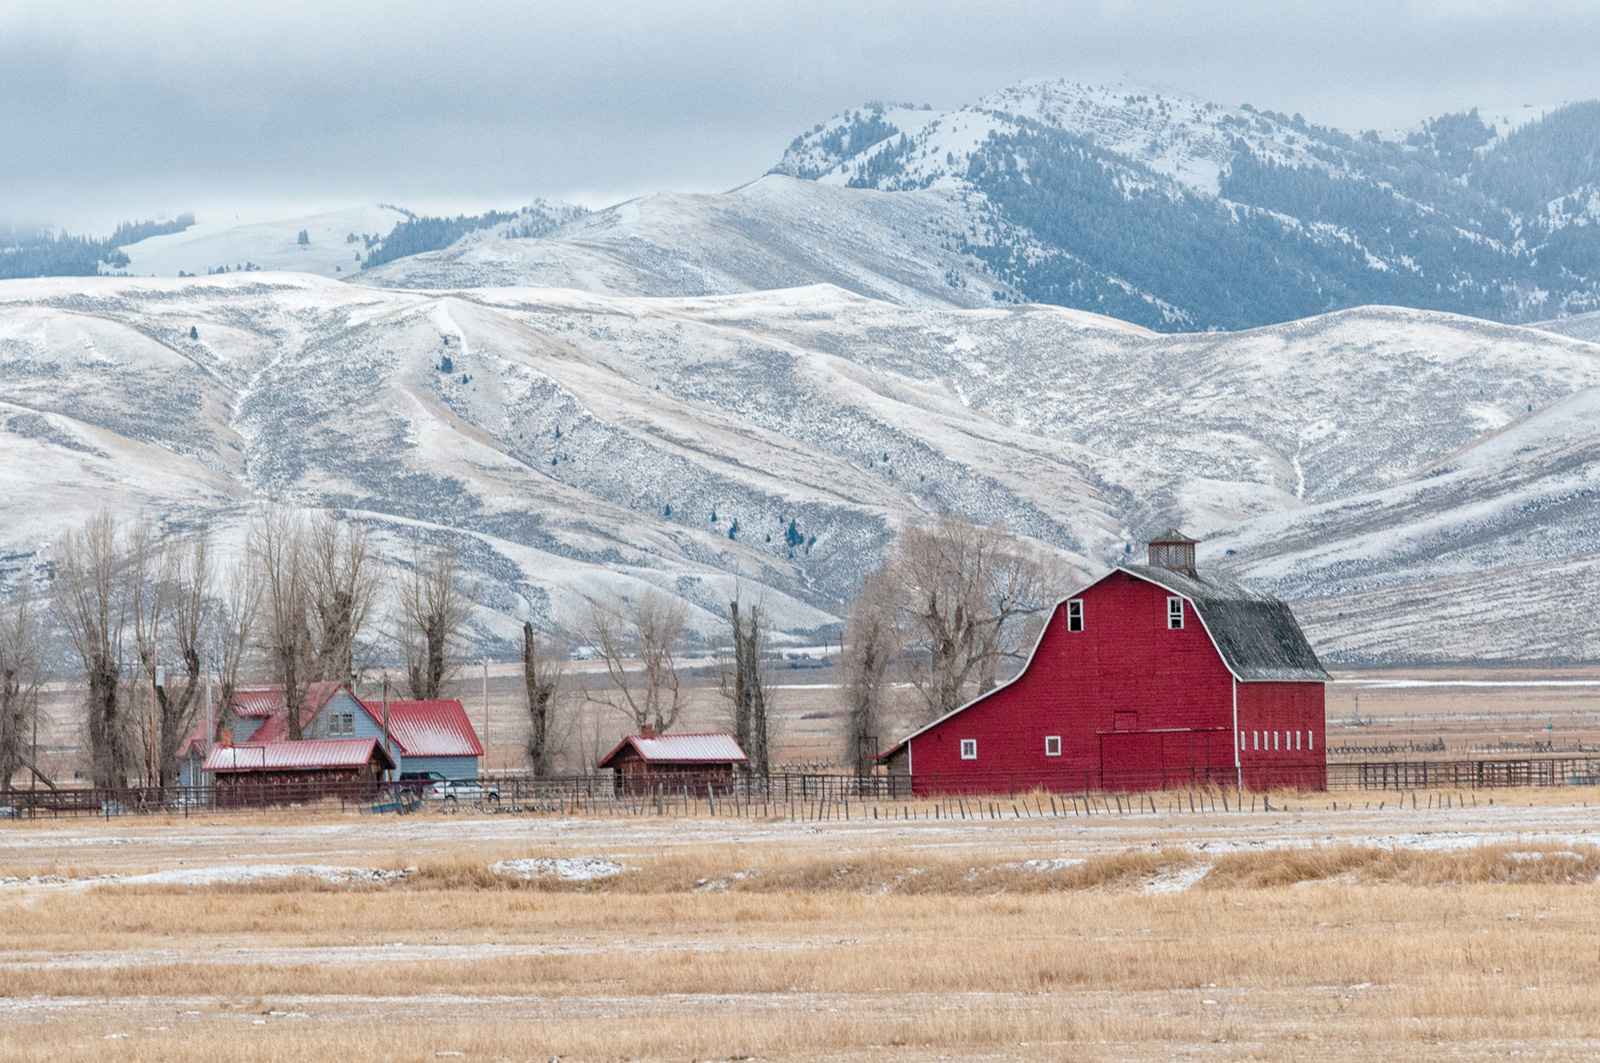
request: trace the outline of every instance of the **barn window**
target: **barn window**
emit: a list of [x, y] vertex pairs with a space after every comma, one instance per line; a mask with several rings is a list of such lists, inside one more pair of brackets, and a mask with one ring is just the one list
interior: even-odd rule
[[1295, 749], [1298, 751], [1301, 747], [1301, 732], [1297, 731], [1295, 733]]
[[977, 744], [976, 739], [962, 739], [960, 743], [960, 755], [962, 760], [972, 760], [977, 758]]
[[1277, 751], [1279, 747], [1279, 732], [1272, 732], [1273, 750]]
[[1067, 604], [1067, 620], [1069, 632], [1078, 632], [1084, 630], [1084, 622], [1083, 603], [1081, 599], [1072, 599]]
[[1238, 741], [1239, 749], [1242, 750], [1246, 749], [1246, 740], [1241, 730], [1238, 734]]
[[1045, 739], [1045, 756], [1059, 756], [1061, 753], [1061, 740], [1060, 736], [1047, 736]]
[[1314, 749], [1314, 732], [1309, 730], [1307, 732], [1307, 749]]
[[1167, 602], [1167, 620], [1168, 628], [1172, 630], [1182, 629], [1184, 625], [1183, 598], [1179, 597], [1168, 597]]
[[1260, 746], [1260, 731], [1253, 731], [1252, 734], [1253, 749], [1259, 752]]

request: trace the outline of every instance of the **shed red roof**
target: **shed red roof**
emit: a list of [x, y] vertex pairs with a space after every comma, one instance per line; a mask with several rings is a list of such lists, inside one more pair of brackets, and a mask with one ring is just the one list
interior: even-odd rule
[[597, 767], [604, 768], [623, 750], [632, 747], [644, 761], [655, 763], [709, 763], [745, 762], [748, 758], [731, 733], [708, 733], [704, 734], [659, 735], [648, 736], [636, 735], [625, 738], [598, 763]]
[[[389, 734], [399, 746], [403, 757], [483, 756], [483, 748], [460, 700], [443, 700], [389, 701]], [[375, 722], [382, 724], [382, 701], [363, 701], [362, 705]]]
[[383, 767], [393, 768], [394, 763], [375, 738], [335, 739], [249, 743], [214, 747], [205, 760], [203, 771], [220, 773], [271, 770], [310, 770], [363, 767], [376, 758]]

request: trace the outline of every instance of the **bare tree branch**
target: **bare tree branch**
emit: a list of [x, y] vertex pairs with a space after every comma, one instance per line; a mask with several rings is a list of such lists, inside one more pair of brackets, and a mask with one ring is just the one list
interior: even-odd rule
[[400, 622], [398, 636], [406, 661], [406, 673], [412, 699], [437, 699], [445, 683], [456, 669], [461, 633], [470, 612], [471, 598], [460, 586], [457, 573], [457, 556], [453, 541], [448, 541], [425, 555], [419, 539], [413, 539], [413, 567], [400, 586]]
[[[582, 636], [599, 653], [613, 689], [605, 695], [585, 690], [586, 700], [611, 706], [630, 718], [637, 729], [649, 727], [662, 734], [677, 723], [683, 705], [676, 659], [687, 630], [687, 611], [683, 604], [650, 589], [633, 605], [619, 601], [591, 604]], [[630, 674], [627, 665], [637, 661], [641, 675]]]
[[90, 778], [96, 787], [125, 786], [132, 762], [120, 685], [122, 640], [128, 617], [129, 601], [126, 584], [127, 555], [110, 512], [104, 512], [90, 519], [81, 530], [67, 533], [57, 545], [56, 579], [60, 580], [55, 602], [82, 665], [87, 685], [86, 732], [90, 755]]

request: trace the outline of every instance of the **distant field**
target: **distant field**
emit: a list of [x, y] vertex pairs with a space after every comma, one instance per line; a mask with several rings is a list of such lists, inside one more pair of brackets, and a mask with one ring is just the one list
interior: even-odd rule
[[689, 1059], [1347, 1060], [1352, 1049], [1378, 1059], [1590, 1059], [1600, 1052], [1600, 1017], [1592, 998], [1600, 972], [1600, 794], [1583, 790], [1481, 792], [1475, 807], [1431, 808], [1280, 794], [1273, 813], [1178, 812], [989, 820], [855, 818], [850, 822], [443, 815], [373, 818], [310, 810], [199, 819], [0, 824], [0, 974], [0, 1058], [127, 1061]]

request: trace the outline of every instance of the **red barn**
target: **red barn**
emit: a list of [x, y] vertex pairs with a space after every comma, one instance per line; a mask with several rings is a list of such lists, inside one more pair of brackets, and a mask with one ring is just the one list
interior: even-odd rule
[[1219, 573], [1195, 569], [1195, 542], [1172, 530], [1149, 544], [1149, 565], [1124, 564], [1055, 606], [1027, 663], [1015, 678], [908, 736], [883, 756], [892, 774], [910, 775], [913, 792], [1104, 789], [1143, 790], [1206, 784], [1320, 789], [1326, 786], [1324, 672], [1287, 604]]

